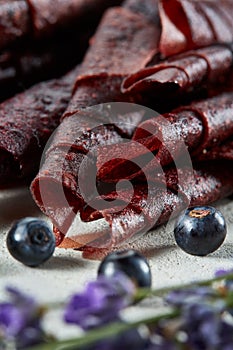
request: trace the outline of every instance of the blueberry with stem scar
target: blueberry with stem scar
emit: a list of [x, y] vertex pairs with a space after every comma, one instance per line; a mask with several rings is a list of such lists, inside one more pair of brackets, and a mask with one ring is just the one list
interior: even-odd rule
[[207, 255], [213, 252], [219, 248], [223, 242], [226, 236], [227, 231], [225, 219], [224, 218], [220, 211], [213, 207], [207, 206], [200, 206], [187, 209], [178, 219], [175, 226], [174, 231], [174, 235], [178, 246], [186, 252], [192, 255], [203, 256]]
[[15, 259], [28, 266], [34, 267], [40, 265], [51, 257], [55, 249], [55, 238], [48, 224], [44, 221], [36, 218], [32, 218], [28, 217], [15, 222], [11, 228], [7, 236], [7, 247], [10, 253]]

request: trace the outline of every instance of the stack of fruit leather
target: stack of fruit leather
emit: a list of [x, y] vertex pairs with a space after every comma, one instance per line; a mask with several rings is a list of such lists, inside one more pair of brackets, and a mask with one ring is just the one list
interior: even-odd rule
[[[146, 1], [128, 0], [119, 7], [113, 7], [106, 11], [91, 42], [90, 46], [79, 69], [72, 96], [56, 134], [46, 153], [43, 165], [31, 186], [32, 195], [42, 211], [52, 219], [58, 246], [84, 250], [113, 248], [167, 221], [188, 206], [203, 205], [230, 195], [233, 191], [232, 165], [233, 153], [233, 101], [232, 72], [233, 52], [232, 48], [233, 38], [232, 1], [208, 1], [176, 0]], [[91, 233], [82, 232], [75, 222], [77, 214], [86, 222], [102, 220], [106, 223], [105, 229]], [[120, 102], [134, 104], [122, 111]], [[157, 111], [145, 113], [143, 108]], [[95, 182], [88, 180], [95, 174]], [[186, 154], [188, 162], [182, 162]], [[80, 190], [80, 182], [85, 184]], [[91, 107], [98, 104], [102, 106]]]

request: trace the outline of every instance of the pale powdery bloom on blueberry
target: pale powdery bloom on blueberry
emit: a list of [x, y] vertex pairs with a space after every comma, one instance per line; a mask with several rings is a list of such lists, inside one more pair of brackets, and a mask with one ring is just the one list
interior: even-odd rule
[[14, 342], [17, 349], [25, 349], [29, 346], [39, 344], [42, 340], [43, 334], [40, 322], [40, 318], [38, 316], [38, 309], [37, 305], [33, 299], [22, 293], [16, 289], [12, 288], [6, 288], [10, 296], [10, 302], [0, 303], [0, 337], [7, 341]]
[[85, 290], [81, 293], [73, 295], [65, 310], [64, 319], [68, 323], [73, 323], [78, 325], [85, 330], [106, 324], [112, 321], [116, 321], [119, 317], [119, 312], [131, 303], [135, 288], [132, 282], [123, 274], [117, 274], [116, 276], [109, 278], [100, 275], [96, 281], [88, 283]]

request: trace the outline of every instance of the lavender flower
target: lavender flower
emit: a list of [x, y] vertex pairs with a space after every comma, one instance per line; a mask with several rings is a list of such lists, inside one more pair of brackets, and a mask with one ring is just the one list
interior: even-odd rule
[[215, 277], [223, 277], [227, 275], [227, 274], [231, 274], [233, 273], [233, 269], [228, 270], [222, 269], [218, 270], [215, 272]]
[[118, 320], [120, 311], [124, 308], [129, 305], [132, 300], [132, 297], [135, 291], [135, 288], [132, 282], [123, 274], [118, 274], [110, 279], [103, 276], [98, 277], [96, 281], [88, 283], [84, 292], [74, 295], [71, 299], [65, 310], [64, 319], [66, 323], [73, 323], [78, 325], [85, 330], [106, 324], [109, 322]]
[[15, 337], [23, 328], [25, 323], [24, 318], [22, 314], [19, 309], [12, 304], [10, 303], [1, 303], [0, 306], [0, 327], [1, 333], [2, 333], [8, 338]]
[[40, 318], [38, 314], [38, 308], [34, 300], [26, 295], [15, 289], [11, 288], [7, 288], [7, 290], [10, 295], [10, 302], [0, 303], [0, 335], [5, 341], [9, 341], [14, 343], [17, 349], [25, 349], [30, 346], [38, 344], [42, 341], [43, 337], [43, 333], [40, 322]]

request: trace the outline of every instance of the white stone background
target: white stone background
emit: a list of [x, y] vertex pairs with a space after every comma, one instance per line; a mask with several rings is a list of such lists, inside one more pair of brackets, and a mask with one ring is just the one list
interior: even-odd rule
[[[19, 187], [19, 188], [0, 190], [0, 262], [0, 301], [5, 299], [4, 287], [8, 285], [17, 287], [26, 292], [33, 295], [39, 302], [44, 303], [55, 301], [67, 300], [73, 292], [82, 290], [86, 282], [95, 279], [99, 261], [83, 259], [82, 254], [77, 251], [61, 249], [57, 248], [53, 257], [41, 266], [36, 268], [30, 268], [25, 266], [12, 258], [9, 254], [6, 247], [6, 235], [14, 220], [28, 216], [43, 216], [34, 203], [28, 189]], [[189, 255], [176, 246], [173, 236], [172, 223], [167, 228], [163, 226], [139, 239], [131, 247], [139, 250], [147, 256], [152, 271], [153, 283], [153, 289], [212, 277], [216, 270], [233, 268], [233, 201], [228, 198], [216, 204], [226, 218], [228, 229], [227, 236], [222, 246], [215, 252], [205, 257], [197, 257]], [[53, 312], [46, 320], [46, 326], [48, 330], [63, 338], [77, 332], [76, 327], [64, 327], [61, 323], [61, 316], [60, 312]], [[143, 314], [153, 311], [149, 301], [132, 309], [132, 317], [143, 309]]]

